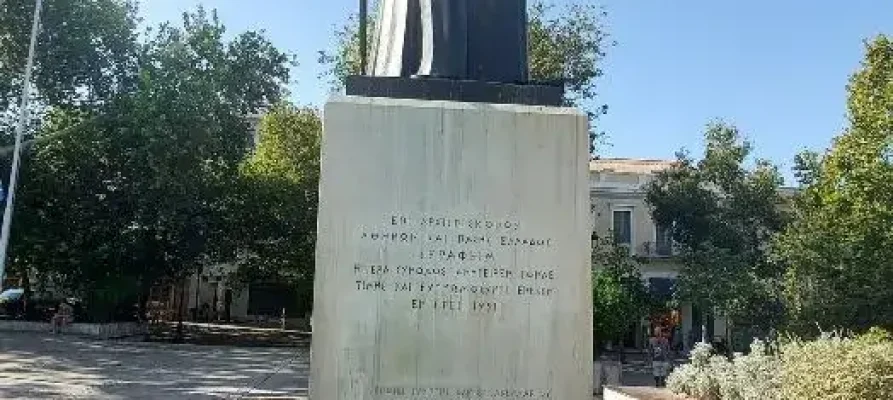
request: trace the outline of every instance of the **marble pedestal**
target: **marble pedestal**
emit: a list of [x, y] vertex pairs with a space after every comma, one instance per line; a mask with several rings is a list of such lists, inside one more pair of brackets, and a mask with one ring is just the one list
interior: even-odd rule
[[592, 398], [592, 322], [587, 119], [582, 112], [565, 108], [343, 96], [332, 100], [325, 106], [311, 367], [311, 400], [484, 399], [571, 400]]

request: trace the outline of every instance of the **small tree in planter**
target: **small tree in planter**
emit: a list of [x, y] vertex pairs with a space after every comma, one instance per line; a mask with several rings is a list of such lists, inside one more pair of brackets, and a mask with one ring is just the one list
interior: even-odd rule
[[592, 254], [593, 276], [593, 285], [594, 335], [596, 343], [596, 353], [600, 350], [602, 344], [609, 341], [618, 345], [620, 353], [619, 358], [623, 360], [624, 337], [631, 325], [640, 321], [647, 314], [649, 303], [647, 289], [638, 270], [643, 260], [631, 256], [628, 248], [616, 245], [610, 237], [597, 237], [594, 241]]

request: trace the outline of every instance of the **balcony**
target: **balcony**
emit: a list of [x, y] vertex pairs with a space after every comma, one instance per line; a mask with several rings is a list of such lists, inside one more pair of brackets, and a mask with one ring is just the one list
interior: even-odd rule
[[642, 243], [639, 253], [640, 256], [652, 258], [667, 258], [672, 257], [675, 253], [671, 242], [667, 241], [662, 241], [660, 242], [646, 242]]

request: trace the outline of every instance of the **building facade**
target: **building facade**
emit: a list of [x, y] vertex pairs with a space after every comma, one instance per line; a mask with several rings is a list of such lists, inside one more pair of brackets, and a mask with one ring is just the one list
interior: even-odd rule
[[[648, 259], [639, 267], [642, 277], [652, 294], [668, 299], [672, 297], [681, 265], [676, 257], [676, 252], [668, 229], [658, 226], [652, 219], [650, 209], [645, 200], [645, 187], [658, 173], [671, 167], [674, 161], [608, 158], [590, 161], [590, 188], [593, 237], [612, 236], [617, 244], [630, 248], [630, 254]], [[726, 341], [729, 336], [727, 320], [721, 317], [710, 317], [688, 303], [683, 302], [664, 313], [647, 317], [631, 328], [624, 343], [637, 348], [644, 347], [649, 334], [659, 327], [664, 331], [672, 332], [674, 345], [683, 350], [688, 350], [695, 343], [705, 338], [714, 341]]]

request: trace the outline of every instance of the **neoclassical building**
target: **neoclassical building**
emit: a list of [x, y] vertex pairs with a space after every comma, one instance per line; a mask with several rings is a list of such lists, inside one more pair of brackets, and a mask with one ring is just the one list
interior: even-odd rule
[[[619, 158], [602, 158], [590, 162], [590, 179], [591, 213], [593, 228], [593, 236], [612, 236], [619, 245], [628, 247], [631, 255], [641, 256], [649, 260], [641, 265], [641, 274], [650, 291], [662, 297], [671, 297], [681, 265], [675, 257], [675, 250], [668, 230], [655, 224], [645, 200], [644, 186], [653, 179], [658, 172], [670, 168], [674, 161]], [[691, 304], [681, 303], [679, 307], [653, 319], [643, 319], [640, 324], [631, 327], [625, 343], [639, 348], [643, 347], [648, 334], [654, 326], [659, 324], [674, 330], [680, 345], [686, 349], [701, 338], [704, 329], [708, 340], [724, 339], [728, 337], [726, 318], [702, 318], [703, 313]]]

